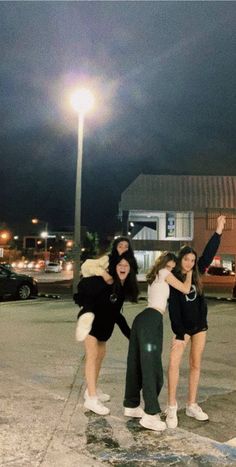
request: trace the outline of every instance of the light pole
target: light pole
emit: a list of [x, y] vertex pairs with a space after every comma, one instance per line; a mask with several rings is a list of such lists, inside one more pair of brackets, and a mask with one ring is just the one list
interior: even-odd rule
[[44, 242], [45, 248], [44, 247], [45, 253], [45, 261], [47, 258], [47, 248], [48, 232], [48, 223], [45, 223], [45, 231], [41, 232], [41, 237], [44, 238]]
[[80, 266], [81, 244], [81, 194], [82, 170], [83, 148], [84, 122], [85, 115], [88, 111], [92, 109], [94, 103], [94, 99], [92, 93], [88, 89], [82, 88], [77, 91], [76, 93], [71, 96], [71, 103], [74, 108], [78, 114], [78, 134], [77, 157], [76, 180], [75, 205], [74, 228], [74, 256], [73, 279], [73, 293], [76, 293], [77, 289], [77, 285], [79, 281], [80, 275]]
[[47, 257], [47, 249], [48, 231], [48, 222], [43, 221], [37, 218], [34, 218], [30, 221], [34, 224], [45, 224], [45, 231], [41, 233], [41, 236], [44, 240], [44, 251], [45, 261], [46, 263]]

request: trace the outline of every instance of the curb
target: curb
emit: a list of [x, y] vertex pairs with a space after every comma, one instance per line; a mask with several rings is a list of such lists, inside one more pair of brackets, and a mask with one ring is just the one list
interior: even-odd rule
[[236, 302], [236, 298], [232, 297], [225, 297], [213, 296], [209, 296], [205, 295], [205, 298], [208, 299], [206, 300], [211, 299], [219, 301], [232, 301]]
[[38, 298], [46, 298], [61, 299], [61, 295], [55, 294], [49, 294], [39, 293], [37, 297]]

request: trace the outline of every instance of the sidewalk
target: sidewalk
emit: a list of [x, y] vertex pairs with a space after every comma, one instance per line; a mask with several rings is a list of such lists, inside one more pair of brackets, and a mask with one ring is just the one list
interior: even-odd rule
[[[184, 415], [187, 379], [187, 354], [182, 366], [179, 396], [179, 429], [157, 433], [143, 429], [136, 420], [124, 418], [122, 404], [128, 343], [117, 327], [108, 345], [108, 349], [101, 376], [101, 385], [111, 396], [111, 416], [101, 417], [83, 409], [83, 345], [74, 342], [75, 308], [71, 301], [65, 300], [57, 302], [40, 299], [36, 301], [4, 303], [0, 305], [1, 326], [0, 331], [1, 360], [0, 369], [1, 386], [0, 395], [0, 465], [15, 467], [86, 467], [111, 465], [122, 466], [184, 466], [215, 465], [236, 466], [236, 432], [235, 409], [236, 400], [235, 335], [235, 303], [210, 303], [209, 321], [210, 327], [207, 347], [205, 352], [199, 398], [202, 406], [209, 414], [211, 422], [201, 423]], [[163, 356], [164, 368], [167, 366], [171, 333], [167, 315], [165, 321], [165, 342]], [[125, 305], [125, 315], [131, 324], [136, 313], [146, 306], [143, 302], [138, 305]], [[161, 393], [161, 404], [164, 410], [166, 399], [166, 386]]]

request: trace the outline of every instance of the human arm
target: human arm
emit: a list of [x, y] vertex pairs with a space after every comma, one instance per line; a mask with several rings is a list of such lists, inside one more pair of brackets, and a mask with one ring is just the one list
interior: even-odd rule
[[180, 297], [180, 293], [175, 289], [171, 287], [170, 289], [169, 308], [169, 315], [171, 323], [171, 327], [173, 332], [176, 336], [176, 340], [184, 341], [185, 330], [184, 327], [182, 320], [181, 308]]
[[205, 271], [209, 266], [213, 260], [216, 253], [219, 247], [222, 233], [223, 231], [226, 220], [226, 217], [222, 215], [217, 218], [217, 224], [215, 233], [212, 236], [208, 242], [201, 256], [198, 261], [198, 268], [200, 273], [203, 274]]
[[121, 331], [128, 339], [130, 338], [130, 334], [131, 330], [123, 314], [119, 313], [116, 318], [116, 323], [119, 327]]
[[192, 270], [186, 274], [186, 278], [184, 282], [182, 282], [175, 277], [171, 272], [168, 274], [165, 280], [166, 280], [166, 282], [174, 288], [185, 294], [187, 294], [190, 292], [192, 280]]

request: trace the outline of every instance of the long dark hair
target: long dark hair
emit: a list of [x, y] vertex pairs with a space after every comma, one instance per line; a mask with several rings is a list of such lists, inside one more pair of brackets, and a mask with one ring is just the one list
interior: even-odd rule
[[124, 241], [128, 243], [128, 250], [124, 253], [128, 255], [129, 255], [130, 258], [132, 262], [132, 268], [134, 271], [136, 275], [138, 271], [138, 267], [131, 244], [129, 237], [121, 236], [119, 237], [118, 237], [113, 241], [111, 249], [111, 253], [109, 255], [109, 267], [108, 271], [110, 275], [114, 276], [115, 272], [115, 268], [117, 264], [117, 262], [121, 257], [117, 251], [117, 247], [119, 243]]
[[152, 267], [151, 268], [148, 272], [146, 276], [147, 282], [150, 286], [151, 285], [155, 279], [160, 269], [165, 268], [165, 267], [169, 261], [174, 261], [176, 264], [177, 260], [176, 255], [172, 253], [167, 251], [165, 251], [161, 253], [161, 254], [156, 260]]
[[[133, 258], [131, 257], [129, 252], [128, 251], [120, 255], [119, 254], [115, 265], [114, 266], [114, 271], [113, 276], [114, 280], [113, 289], [114, 293], [117, 293], [120, 288], [122, 287], [125, 299], [131, 302], [137, 302], [139, 291], [137, 279], [136, 274], [136, 261], [134, 257]], [[130, 267], [130, 271], [126, 279], [125, 280], [123, 286], [121, 283], [116, 271], [116, 267], [118, 263], [119, 264], [122, 259], [124, 259], [129, 263]]]
[[183, 257], [189, 254], [193, 254], [195, 257], [195, 263], [192, 269], [192, 282], [196, 287], [198, 293], [202, 295], [202, 284], [200, 274], [198, 269], [197, 260], [197, 254], [195, 250], [191, 247], [187, 245], [184, 245], [179, 251], [177, 258], [176, 269], [175, 267], [174, 273], [177, 278], [183, 282], [184, 282], [186, 276], [187, 275], [182, 272], [182, 261]]

